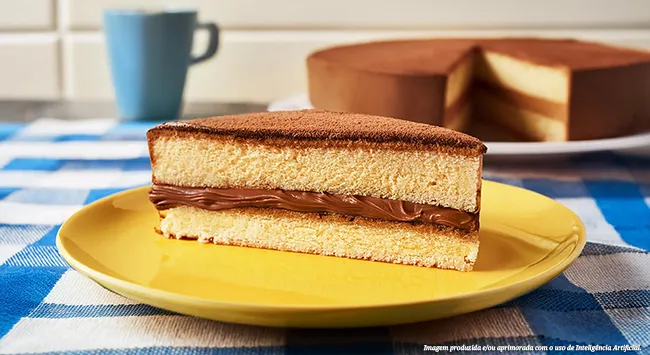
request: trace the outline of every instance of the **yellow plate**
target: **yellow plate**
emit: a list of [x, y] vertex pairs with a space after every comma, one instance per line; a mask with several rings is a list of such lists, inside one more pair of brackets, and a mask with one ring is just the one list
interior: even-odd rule
[[134, 300], [172, 311], [221, 321], [272, 326], [309, 327], [349, 327], [399, 324], [452, 316], [494, 306], [537, 288], [562, 272], [578, 257], [586, 241], [584, 227], [576, 215], [555, 201], [530, 191], [485, 180], [483, 191], [479, 257], [473, 272], [462, 272], [240, 247], [206, 245], [193, 241], [168, 240], [153, 232], [159, 217], [147, 197], [148, 186], [125, 191], [92, 203], [71, 217], [61, 228], [57, 237], [57, 245], [61, 254], [72, 267], [107, 288]]

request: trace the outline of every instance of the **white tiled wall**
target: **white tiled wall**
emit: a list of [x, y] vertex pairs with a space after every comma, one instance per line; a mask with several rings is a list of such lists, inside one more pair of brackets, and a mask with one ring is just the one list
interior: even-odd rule
[[479, 28], [546, 27], [574, 27], [647, 25], [650, 21], [650, 6], [647, 0], [176, 0], [172, 2], [159, 0], [68, 0], [68, 6], [62, 10], [68, 14], [67, 27], [85, 29], [99, 27], [101, 10], [106, 7], [155, 7], [169, 4], [194, 7], [200, 10], [203, 19], [216, 20], [225, 27], [234, 29], [269, 28], [335, 28], [339, 29], [348, 28], [405, 28], [430, 29], [468, 27]]
[[0, 30], [7, 31], [35, 31], [52, 30], [55, 26], [54, 0], [0, 0]]
[[0, 36], [0, 99], [57, 99], [60, 95], [58, 41], [56, 36], [49, 34], [33, 34]]
[[[81, 100], [111, 99], [113, 95], [101, 28], [101, 10], [108, 7], [146, 7], [182, 6], [198, 8], [203, 21], [216, 21], [222, 28], [222, 45], [216, 57], [190, 69], [185, 98], [191, 101], [245, 101], [264, 102], [305, 91], [305, 56], [314, 49], [334, 44], [385, 38], [443, 36], [535, 36], [574, 37], [650, 49], [650, 0], [353, 0], [27, 0], [0, 0], [0, 99], [58, 99]], [[196, 43], [196, 51], [201, 52], [205, 45], [205, 38], [199, 32]]]

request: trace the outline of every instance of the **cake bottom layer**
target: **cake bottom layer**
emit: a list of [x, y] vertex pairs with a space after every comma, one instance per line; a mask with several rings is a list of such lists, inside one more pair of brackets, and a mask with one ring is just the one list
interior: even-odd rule
[[272, 209], [237, 209], [218, 211], [209, 211], [191, 207], [182, 206], [160, 211], [161, 218], [160, 231], [166, 238], [187, 239], [195, 239], [199, 242], [287, 251], [412, 265], [464, 271], [471, 271], [477, 257], [479, 245], [478, 233], [463, 233], [453, 229], [436, 227], [436, 225], [378, 221], [359, 218], [351, 220], [345, 216], [304, 213]]
[[479, 89], [475, 91], [473, 99], [473, 113], [478, 119], [495, 124], [507, 129], [523, 140], [532, 141], [566, 141], [567, 137], [567, 124], [562, 120], [553, 118], [519, 107], [507, 102], [485, 90]]

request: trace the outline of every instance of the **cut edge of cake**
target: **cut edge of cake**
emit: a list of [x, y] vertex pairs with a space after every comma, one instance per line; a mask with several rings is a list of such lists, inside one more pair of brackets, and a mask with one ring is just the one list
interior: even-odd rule
[[[486, 149], [481, 142], [467, 135], [437, 127], [381, 117], [314, 110], [230, 116], [163, 124], [149, 131], [147, 135], [152, 163], [152, 201], [159, 209], [161, 217], [160, 232], [167, 238], [185, 238], [225, 245], [253, 246], [272, 249], [470, 271], [477, 258], [482, 164], [482, 156]], [[419, 204], [429, 203], [443, 213], [426, 224], [367, 217], [364, 213], [351, 214], [299, 212], [286, 209], [250, 207], [221, 209], [194, 203], [169, 203], [188, 196], [186, 190], [172, 197], [159, 193], [164, 186], [205, 189], [211, 193], [218, 193], [224, 189], [274, 189], [291, 193], [318, 192], [361, 198], [365, 196], [399, 202], [407, 212], [421, 208]], [[271, 243], [263, 242], [285, 228], [295, 228], [294, 237]], [[361, 245], [367, 245], [366, 252], [342, 252], [339, 245], [346, 240]], [[420, 191], [441, 188], [440, 199], [448, 198], [443, 202], [422, 199]], [[445, 218], [473, 219], [472, 225], [444, 222]], [[434, 161], [438, 164], [440, 184], [429, 184], [435, 168]], [[373, 249], [371, 244], [383, 245], [377, 241], [384, 235], [390, 249]], [[199, 194], [192, 199], [206, 202], [206, 195]], [[359, 125], [356, 119], [366, 119], [365, 125]], [[413, 249], [418, 242], [426, 249]], [[331, 125], [343, 119], [345, 124]], [[457, 158], [445, 165], [443, 161]], [[375, 242], [363, 244], [369, 238]], [[398, 127], [411, 127], [403, 131]]]

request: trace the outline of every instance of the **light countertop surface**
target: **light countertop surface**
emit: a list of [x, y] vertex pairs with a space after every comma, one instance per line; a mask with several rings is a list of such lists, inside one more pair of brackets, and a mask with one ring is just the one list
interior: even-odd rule
[[[110, 102], [78, 102], [56, 101], [47, 102], [45, 101], [0, 101], [0, 122], [13, 122], [20, 123], [30, 122], [39, 118], [49, 118], [68, 119], [107, 118], [118, 117], [117, 109], [114, 103]], [[252, 112], [266, 111], [268, 104], [258, 103], [189, 103], [184, 106], [183, 115], [184, 119], [199, 117], [205, 117]]]

